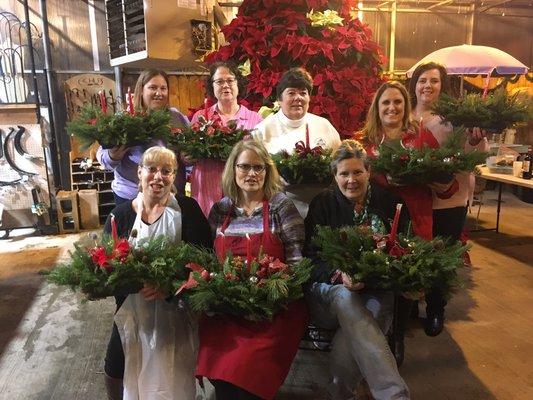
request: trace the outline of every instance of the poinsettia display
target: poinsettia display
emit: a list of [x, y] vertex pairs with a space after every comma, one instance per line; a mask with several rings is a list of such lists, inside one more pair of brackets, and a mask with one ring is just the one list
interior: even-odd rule
[[171, 115], [169, 110], [155, 110], [145, 113], [139, 113], [119, 112], [115, 114], [106, 114], [101, 109], [89, 106], [82, 109], [75, 120], [67, 123], [67, 132], [79, 140], [81, 149], [88, 149], [94, 142], [98, 142], [103, 148], [111, 148], [115, 146], [126, 145], [133, 145], [148, 142], [153, 139], [160, 139], [165, 140], [170, 134], [170, 127]]
[[454, 126], [463, 126], [469, 128], [477, 127], [491, 131], [500, 132], [504, 129], [526, 122], [532, 118], [531, 106], [526, 97], [522, 97], [518, 92], [512, 95], [509, 94], [505, 88], [499, 88], [487, 96], [483, 96], [482, 94], [470, 93], [461, 98], [455, 98], [446, 94], [442, 94], [439, 99], [432, 107], [433, 113], [442, 117], [443, 121], [451, 123]]
[[393, 222], [393, 227], [389, 235], [374, 234], [367, 226], [350, 226], [334, 229], [330, 227], [318, 226], [313, 242], [319, 247], [319, 255], [333, 271], [338, 270], [348, 274], [354, 282], [363, 282], [366, 288], [386, 290], [392, 290], [398, 292], [424, 292], [437, 287], [444, 293], [449, 295], [461, 282], [456, 270], [464, 265], [463, 255], [469, 247], [457, 242], [451, 245], [438, 238], [428, 241], [418, 237], [396, 236], [397, 222]]
[[198, 121], [185, 128], [172, 129], [173, 134], [168, 140], [169, 143], [174, 145], [188, 156], [194, 159], [216, 159], [224, 161], [227, 159], [234, 145], [246, 136], [251, 134], [249, 130], [238, 127], [237, 121], [230, 121], [224, 125], [218, 115], [214, 115], [210, 120], [201, 115]]
[[376, 158], [371, 159], [372, 173], [380, 173], [388, 175], [394, 183], [406, 185], [421, 185], [436, 182], [446, 183], [452, 179], [454, 173], [461, 171], [474, 171], [476, 166], [485, 162], [487, 153], [475, 150], [470, 152], [464, 151], [466, 138], [463, 128], [455, 128], [444, 143], [439, 148], [430, 148], [426, 146], [419, 148], [410, 145], [412, 137], [417, 135], [413, 132], [407, 132], [398, 140], [381, 144], [378, 149], [378, 154]]
[[331, 155], [331, 150], [324, 150], [320, 145], [310, 149], [308, 140], [307, 142], [300, 141], [295, 144], [294, 152], [290, 153], [284, 150], [273, 155], [272, 157], [280, 174], [286, 182], [290, 184], [328, 183], [332, 180], [330, 171]]
[[302, 285], [309, 279], [311, 271], [311, 262], [305, 258], [293, 265], [286, 264], [277, 259], [264, 254], [256, 258], [248, 257], [234, 257], [230, 254], [221, 262], [214, 254], [200, 249], [192, 248], [188, 255], [194, 261], [187, 265], [191, 270], [189, 280], [178, 288], [177, 294], [182, 293], [193, 310], [199, 312], [239, 316], [251, 321], [270, 320], [293, 301], [303, 297]]
[[104, 235], [101, 239], [94, 235], [90, 239], [85, 239], [83, 243], [76, 244], [70, 260], [66, 263], [57, 266], [47, 274], [48, 281], [60, 285], [64, 285], [84, 293], [89, 300], [94, 300], [117, 294], [124, 294], [137, 292], [146, 283], [150, 284], [159, 290], [170, 295], [174, 292], [175, 282], [186, 280], [190, 271], [184, 267], [187, 263], [187, 249], [174, 243], [170, 243], [166, 237], [162, 236], [149, 240], [141, 240], [137, 247], [132, 247], [127, 239], [120, 239], [114, 234], [110, 236]]
[[349, 136], [362, 125], [373, 94], [382, 81], [380, 75], [384, 58], [378, 44], [372, 40], [372, 31], [351, 13], [349, 1], [305, 0], [244, 0], [235, 19], [221, 29], [228, 43], [205, 57], [207, 63], [230, 60], [241, 64], [243, 75], [247, 75], [247, 90], [249, 94], [245, 101], [250, 109], [257, 110], [263, 105], [271, 106], [276, 99], [274, 90], [283, 73], [292, 67], [300, 66], [306, 68], [314, 78], [314, 85], [309, 112], [326, 117], [342, 135]]

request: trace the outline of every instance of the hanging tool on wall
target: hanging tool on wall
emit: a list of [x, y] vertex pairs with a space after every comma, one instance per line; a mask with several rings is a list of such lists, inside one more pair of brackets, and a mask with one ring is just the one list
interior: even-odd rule
[[17, 166], [13, 159], [11, 157], [9, 153], [8, 147], [9, 145], [9, 140], [13, 135], [15, 132], [14, 128], [11, 127], [9, 132], [4, 142], [3, 147], [4, 156], [6, 160], [12, 169], [19, 173], [19, 174], [28, 176], [29, 177], [37, 175], [36, 173], [32, 172], [26, 171]]
[[39, 158], [41, 157], [37, 156], [31, 154], [26, 150], [22, 147], [22, 138], [26, 130], [24, 127], [19, 125], [20, 126], [17, 126], [19, 129], [16, 133], [13, 141], [15, 150], [22, 156], [27, 159], [34, 159]]
[[[22, 181], [22, 178], [19, 178], [12, 181], [6, 181], [0, 180], [0, 187], [9, 186], [14, 186], [18, 184]], [[2, 141], [3, 141], [3, 136], [4, 132], [1, 128], [0, 130], [0, 157], [1, 159], [4, 155], [4, 149]]]
[[4, 132], [1, 128], [0, 131], [0, 158], [4, 157], [3, 156], [3, 144], [2, 146], [3, 134]]

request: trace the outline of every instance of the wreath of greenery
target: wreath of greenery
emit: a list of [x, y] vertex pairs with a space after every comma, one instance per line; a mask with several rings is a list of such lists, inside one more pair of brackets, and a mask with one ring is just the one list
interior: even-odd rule
[[491, 131], [500, 132], [504, 129], [526, 122], [531, 119], [532, 114], [531, 107], [527, 99], [523, 97], [518, 93], [510, 95], [503, 86], [491, 93], [486, 97], [480, 94], [474, 93], [468, 94], [462, 98], [455, 98], [446, 94], [442, 94], [439, 99], [432, 107], [433, 113], [440, 116], [446, 122], [448, 122], [457, 127], [462, 126], [469, 128], [477, 127]]
[[453, 132], [449, 135], [446, 141], [438, 148], [433, 149], [428, 147], [418, 148], [405, 147], [400, 140], [381, 144], [378, 149], [379, 156], [370, 160], [373, 172], [387, 174], [398, 184], [411, 185], [421, 185], [436, 182], [449, 182], [452, 178], [454, 173], [461, 171], [474, 171], [476, 166], [485, 162], [487, 153], [475, 150], [467, 153], [464, 149], [465, 141], [464, 128], [454, 128]]
[[154, 110], [147, 113], [139, 113], [132, 115], [127, 112], [121, 112], [114, 114], [105, 114], [98, 108], [89, 106], [82, 109], [78, 117], [67, 125], [67, 131], [79, 140], [82, 149], [88, 149], [94, 142], [98, 142], [103, 148], [110, 148], [122, 145], [132, 145], [149, 142], [151, 140], [156, 139], [167, 140], [171, 132], [170, 124], [171, 118], [171, 114], [169, 110]]
[[173, 130], [173, 135], [168, 138], [168, 142], [175, 146], [192, 159], [216, 159], [224, 161], [228, 158], [234, 146], [246, 136], [251, 134], [249, 130], [237, 127], [237, 121], [230, 121], [224, 126], [219, 119], [206, 120], [202, 115], [197, 122], [186, 128], [178, 129]]
[[290, 154], [286, 151], [282, 151], [271, 156], [280, 174], [287, 183], [292, 184], [300, 184], [319, 183], [330, 184], [332, 177], [330, 170], [331, 156], [331, 150], [316, 149], [305, 149], [301, 151], [295, 151]]
[[233, 257], [230, 253], [222, 263], [217, 258], [214, 253], [192, 247], [189, 251], [189, 257], [192, 261], [191, 274], [187, 288], [182, 294], [195, 312], [221, 314], [237, 316], [253, 321], [270, 320], [280, 311], [284, 309], [292, 302], [303, 297], [302, 285], [309, 279], [312, 267], [310, 260], [304, 259], [293, 265], [288, 265], [265, 254], [253, 259], [248, 269], [247, 262], [241, 257]]
[[187, 252], [189, 247], [185, 245], [177, 245], [168, 241], [166, 237], [162, 236], [149, 240], [141, 240], [136, 248], [131, 247], [126, 239], [114, 240], [111, 236], [105, 235], [99, 240], [97, 236], [92, 235], [93, 242], [91, 246], [86, 238], [83, 243], [77, 243], [69, 261], [57, 266], [47, 274], [48, 281], [60, 285], [68, 286], [73, 290], [78, 290], [85, 294], [88, 300], [94, 300], [117, 294], [136, 293], [146, 282], [169, 296], [173, 294], [176, 281], [181, 282], [188, 278], [189, 270], [185, 267], [188, 262]]
[[439, 288], [445, 295], [449, 295], [462, 283], [456, 271], [464, 265], [463, 254], [469, 248], [458, 242], [451, 244], [438, 238], [428, 241], [415, 237], [400, 236], [396, 244], [400, 250], [397, 255], [393, 255], [388, 252], [387, 236], [375, 235], [366, 227], [349, 226], [336, 229], [330, 227], [318, 226], [313, 242], [319, 247], [319, 256], [330, 267], [332, 271], [339, 270], [349, 275], [354, 282], [363, 282], [367, 288], [385, 290], [392, 290], [398, 292], [424, 292], [434, 288]]

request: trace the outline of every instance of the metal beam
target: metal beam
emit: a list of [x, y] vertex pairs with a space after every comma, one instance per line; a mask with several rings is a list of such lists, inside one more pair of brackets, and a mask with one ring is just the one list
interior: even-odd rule
[[487, 5], [479, 8], [478, 10], [481, 14], [482, 13], [492, 8], [498, 7], [506, 4], [507, 3], [511, 2], [513, 0], [503, 0], [496, 3]]
[[384, 1], [380, 3], [375, 7], [379, 9], [382, 7], [383, 7], [388, 4], [392, 2], [392, 0], [386, 0], [388, 1]]
[[220, 7], [239, 7], [241, 6], [243, 2], [242, 1], [238, 1], [236, 2], [217, 2]]
[[443, 6], [448, 4], [453, 3], [453, 0], [444, 0], [432, 5], [428, 7], [427, 6], [427, 10], [431, 10], [431, 9]]
[[391, 16], [390, 35], [389, 58], [389, 71], [395, 71], [395, 38], [396, 28], [397, 14], [396, 16], [397, 4], [395, 0], [391, 5]]

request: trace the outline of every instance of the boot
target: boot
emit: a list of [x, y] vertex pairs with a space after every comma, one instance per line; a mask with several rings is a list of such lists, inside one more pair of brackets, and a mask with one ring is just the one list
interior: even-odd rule
[[104, 374], [105, 384], [107, 396], [107, 400], [123, 400], [123, 379], [109, 377], [107, 374]]

